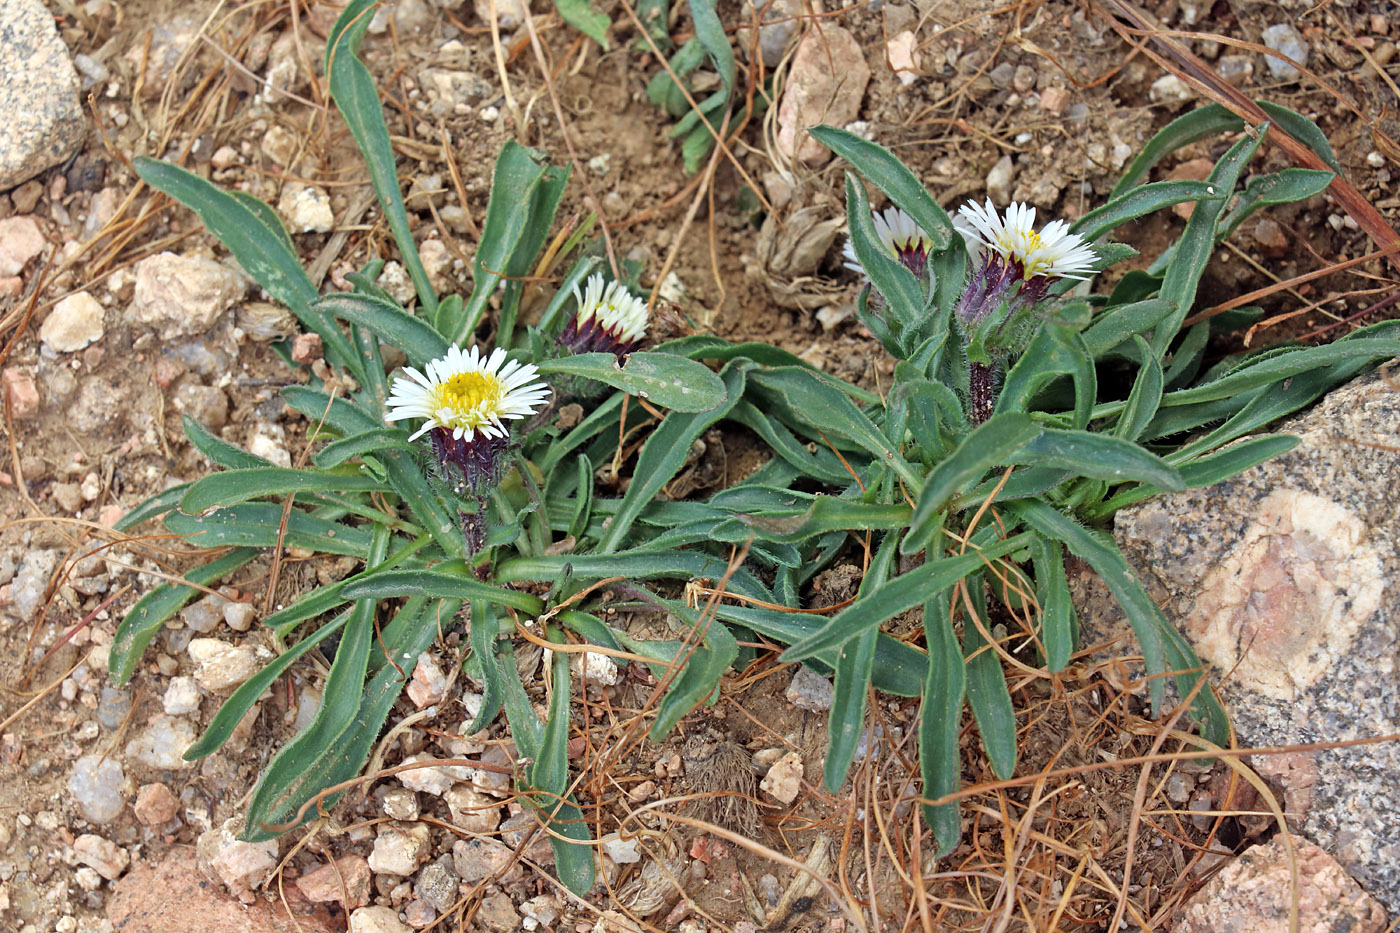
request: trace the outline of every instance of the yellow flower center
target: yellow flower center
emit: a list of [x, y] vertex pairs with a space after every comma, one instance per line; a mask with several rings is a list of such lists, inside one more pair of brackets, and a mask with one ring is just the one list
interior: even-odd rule
[[467, 372], [455, 375], [435, 388], [434, 404], [437, 409], [449, 408], [460, 418], [472, 413], [483, 413], [497, 409], [505, 394], [502, 384], [495, 377], [478, 372]]

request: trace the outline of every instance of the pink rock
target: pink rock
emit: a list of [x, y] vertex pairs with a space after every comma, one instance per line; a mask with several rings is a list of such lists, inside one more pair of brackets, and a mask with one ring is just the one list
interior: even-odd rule
[[36, 220], [31, 216], [18, 216], [0, 220], [0, 276], [16, 276], [30, 260], [39, 255], [46, 243], [45, 239]]
[[334, 865], [326, 864], [297, 879], [295, 883], [307, 900], [315, 903], [338, 902], [347, 908], [352, 909], [368, 904], [371, 892], [371, 873], [367, 860], [360, 856], [348, 855], [336, 859]]
[[34, 379], [27, 373], [14, 367], [7, 367], [0, 376], [6, 393], [9, 397], [13, 416], [18, 419], [30, 418], [39, 408], [40, 398]]
[[[1172, 933], [1215, 933], [1222, 930], [1247, 930], [1251, 933], [1285, 933], [1289, 928], [1289, 903], [1291, 895], [1291, 875], [1287, 851], [1282, 838], [1277, 836], [1269, 843], [1251, 848], [1219, 872], [1187, 905], [1178, 917]], [[1377, 933], [1387, 927], [1384, 908], [1361, 889], [1325, 851], [1295, 835], [1292, 840], [1297, 858], [1299, 929], [1305, 931], [1349, 930], [1353, 933]]]
[[297, 363], [308, 364], [322, 356], [322, 339], [320, 335], [313, 333], [301, 333], [294, 338], [291, 354], [292, 359]]
[[418, 659], [411, 680], [406, 689], [408, 696], [419, 710], [441, 702], [444, 697], [448, 681], [429, 652], [424, 652]]
[[180, 808], [180, 801], [164, 783], [152, 783], [140, 786], [133, 809], [137, 818], [144, 825], [154, 827], [163, 825], [173, 820]]
[[777, 145], [780, 151], [811, 166], [822, 165], [831, 158], [831, 152], [806, 133], [810, 127], [822, 124], [842, 126], [856, 119], [871, 74], [860, 45], [850, 32], [839, 26], [827, 24], [810, 31], [800, 42], [794, 56], [787, 85], [779, 108]]
[[107, 906], [108, 918], [120, 933], [299, 933], [337, 933], [345, 927], [327, 908], [310, 905], [300, 897], [293, 884], [285, 886], [286, 900], [295, 917], [290, 916], [279, 898], [272, 902], [259, 900], [247, 907], [225, 895], [201, 873], [194, 853], [186, 848], [177, 848], [170, 851], [160, 863], [152, 865], [137, 863], [125, 877], [115, 885]]
[[130, 862], [130, 856], [127, 851], [101, 836], [85, 834], [78, 837], [73, 844], [74, 853], [79, 862], [92, 868], [108, 880], [116, 880], [125, 872]]

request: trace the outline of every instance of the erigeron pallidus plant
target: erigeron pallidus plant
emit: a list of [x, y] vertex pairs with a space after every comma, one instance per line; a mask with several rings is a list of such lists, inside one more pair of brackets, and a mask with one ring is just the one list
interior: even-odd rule
[[[1171, 673], [1210, 737], [1221, 739], [1227, 723], [1189, 646], [1165, 620], [1100, 526], [1117, 508], [1158, 491], [1210, 484], [1291, 447], [1290, 437], [1241, 439], [1400, 348], [1395, 324], [1368, 328], [1326, 347], [1287, 347], [1202, 365], [1211, 331], [1250, 315], [1249, 310], [1182, 327], [1212, 247], [1261, 205], [1311, 196], [1331, 174], [1287, 169], [1238, 184], [1264, 132], [1242, 135], [1205, 182], [1140, 183], [1152, 161], [1201, 130], [1177, 120], [1151, 143], [1109, 202], [1071, 224], [1034, 228], [1031, 216], [977, 204], [962, 213], [964, 233], [889, 151], [834, 128], [813, 130], [902, 212], [873, 215], [860, 178], [846, 176], [851, 258], [869, 279], [857, 312], [898, 364], [884, 397], [840, 381], [769, 345], [691, 335], [641, 352], [645, 307], [625, 286], [606, 280], [598, 257], [577, 257], [536, 323], [518, 327], [523, 278], [534, 276], [569, 175], [513, 142], [499, 154], [469, 297], [435, 295], [415, 250], [373, 81], [356, 55], [372, 3], [353, 0], [326, 45], [330, 90], [364, 155], [389, 227], [417, 289], [417, 308], [405, 310], [375, 285], [379, 262], [352, 277], [355, 292], [319, 296], [284, 229], [266, 205], [161, 162], [138, 160], [141, 177], [194, 210], [258, 283], [322, 338], [328, 362], [354, 387], [345, 394], [315, 380], [282, 393], [316, 430], [309, 468], [278, 468], [186, 421], [186, 435], [222, 471], [163, 493], [132, 511], [123, 528], [156, 518], [196, 547], [225, 549], [185, 579], [213, 585], [274, 547], [353, 557], [361, 567], [348, 578], [316, 588], [261, 621], [283, 653], [230, 696], [188, 757], [214, 752], [266, 688], [309, 651], [339, 640], [314, 721], [269, 760], [250, 802], [245, 834], [264, 839], [306, 820], [363, 767], [414, 660], [461, 616], [467, 625], [468, 671], [483, 689], [475, 731], [504, 711], [522, 760], [518, 789], [548, 823], [560, 879], [580, 893], [594, 881], [589, 829], [606, 818], [573, 788], [569, 770], [570, 653], [588, 647], [647, 658], [661, 686], [649, 730], [658, 740], [698, 704], [715, 700], [723, 674], [752, 657], [753, 633], [788, 646], [785, 656], [833, 673], [836, 691], [824, 779], [831, 790], [843, 784], [863, 731], [868, 688], [923, 700], [919, 740], [925, 799], [936, 800], [959, 786], [961, 710], [970, 706], [995, 773], [1007, 777], [1016, 767], [1016, 722], [1000, 660], [1013, 652], [1058, 672], [1074, 652], [1075, 621], [1063, 565], [1066, 549], [1097, 569], [1129, 615], [1152, 674]], [[684, 468], [693, 443], [720, 422], [753, 431], [772, 455], [753, 475], [702, 500], [669, 501], [661, 494]], [[1091, 294], [1091, 275], [1132, 252], [1104, 238], [1119, 225], [1183, 200], [1197, 206], [1180, 240], [1142, 271], [1127, 273], [1106, 296]], [[167, 584], [149, 591], [124, 618], [110, 656], [113, 680], [128, 680], [146, 644], [196, 590]], [[852, 551], [869, 557], [855, 600], [829, 615], [806, 611], [814, 576]], [[517, 626], [551, 645], [547, 716], [537, 716], [515, 662]], [[680, 625], [674, 641], [642, 641], [603, 620], [629, 607], [664, 611]], [[621, 439], [642, 442], [624, 493], [612, 499], [595, 488], [595, 468], [617, 461]], [[959, 839], [957, 805], [924, 807], [942, 852]], [[580, 421], [564, 430], [542, 416], [564, 394], [589, 397]], [[924, 643], [911, 645], [880, 631], [889, 618], [920, 612]], [[493, 348], [474, 343], [490, 300], [499, 296]], [[401, 348], [410, 366], [390, 380], [379, 343]], [[1099, 373], [1131, 373], [1131, 389], [1114, 395]], [[1159, 707], [1167, 695], [1160, 675], [1148, 684]]]

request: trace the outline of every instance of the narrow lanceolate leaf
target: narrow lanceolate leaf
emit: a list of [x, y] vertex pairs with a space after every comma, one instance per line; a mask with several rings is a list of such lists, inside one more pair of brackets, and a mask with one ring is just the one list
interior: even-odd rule
[[230, 470], [208, 475], [194, 483], [179, 502], [180, 511], [196, 516], [212, 508], [226, 507], [265, 496], [281, 496], [298, 493], [341, 493], [359, 491], [390, 491], [385, 484], [369, 476], [354, 474], [331, 474], [270, 466]]
[[671, 353], [639, 352], [628, 355], [621, 361], [612, 353], [587, 353], [547, 360], [537, 365], [542, 374], [560, 373], [592, 379], [646, 399], [656, 405], [673, 411], [691, 413], [711, 411], [726, 401], [725, 386], [717, 375], [701, 363]]
[[[1186, 488], [1193, 489], [1212, 485], [1289, 451], [1298, 445], [1300, 439], [1291, 435], [1267, 435], [1241, 441], [1210, 454], [1180, 465], [1179, 470]], [[1166, 491], [1150, 485], [1143, 485], [1125, 490], [1099, 505], [1089, 508], [1084, 514], [1090, 521], [1112, 516], [1118, 509]]]
[[169, 163], [138, 157], [133, 160], [133, 166], [142, 180], [175, 199], [195, 212], [208, 229], [232, 254], [246, 272], [276, 300], [287, 306], [304, 326], [321, 336], [329, 359], [349, 370], [363, 382], [363, 364], [347, 338], [329, 317], [314, 310], [310, 304], [317, 298], [317, 289], [284, 239], [269, 231], [260, 212], [252, 211], [241, 201], [201, 177]]
[[1015, 454], [1042, 434], [1044, 428], [1024, 413], [1008, 412], [994, 415], [973, 431], [945, 458], [932, 471], [919, 497], [910, 523], [911, 529], [904, 545], [905, 553], [915, 553], [928, 547], [936, 525], [933, 520], [952, 498], [975, 484], [993, 467], [1011, 463]]
[[[1040, 535], [1063, 542], [1071, 553], [1090, 564], [1108, 587], [1124, 610], [1142, 649], [1145, 664], [1151, 675], [1174, 671], [1178, 692], [1187, 697], [1201, 684], [1191, 709], [1194, 717], [1203, 724], [1203, 732], [1213, 742], [1222, 743], [1228, 739], [1229, 727], [1225, 712], [1209, 683], [1200, 683], [1206, 676], [1204, 667], [1185, 638], [1173, 627], [1139, 581], [1124, 557], [1110, 539], [1088, 529], [1044, 502], [1030, 499], [1007, 503], [1007, 507]], [[1165, 688], [1159, 676], [1148, 681], [1149, 692], [1155, 709], [1161, 711], [1165, 696]]]
[[752, 384], [784, 409], [784, 415], [801, 423], [818, 436], [854, 442], [897, 474], [912, 492], [922, 488], [923, 478], [891, 445], [883, 433], [864, 412], [859, 409], [841, 386], [823, 374], [796, 367], [776, 367], [753, 373], [750, 378]]
[[1279, 382], [1309, 371], [1353, 359], [1380, 360], [1400, 355], [1400, 340], [1381, 338], [1362, 338], [1335, 342], [1325, 346], [1297, 348], [1243, 367], [1219, 379], [1197, 386], [1168, 393], [1163, 396], [1162, 405], [1168, 407], [1229, 398], [1250, 389]]
[[[834, 694], [829, 716], [829, 742], [823, 772], [824, 784], [828, 791], [836, 794], [844, 782], [855, 755], [864, 726], [867, 696], [870, 690], [879, 628], [872, 627], [839, 648], [834, 669]], [[886, 582], [898, 549], [898, 533], [890, 533], [882, 542], [861, 583], [859, 595], [868, 595]]]
[[1036, 585], [1036, 597], [1040, 607], [1040, 635], [1048, 670], [1054, 673], [1064, 669], [1072, 654], [1075, 642], [1075, 613], [1063, 564], [1063, 547], [1060, 542], [1040, 538], [1032, 545], [1032, 555]]
[[352, 613], [346, 611], [330, 622], [322, 625], [313, 633], [297, 643], [242, 684], [225, 700], [199, 740], [183, 754], [184, 760], [193, 761], [204, 757], [219, 749], [227, 740], [244, 716], [263, 693], [297, 660], [315, 646], [341, 630]]
[[1219, 104], [1211, 104], [1188, 112], [1173, 120], [1148, 141], [1129, 165], [1111, 193], [1110, 198], [1117, 198], [1141, 183], [1156, 163], [1175, 150], [1223, 132], [1237, 131], [1243, 127], [1243, 120]]
[[314, 303], [314, 308], [367, 329], [404, 352], [413, 366], [422, 369], [428, 362], [446, 356], [449, 343], [425, 321], [408, 313], [396, 304], [371, 295], [352, 293], [338, 293], [321, 298]]
[[386, 449], [395, 449], [412, 453], [420, 448], [407, 441], [408, 433], [405, 429], [386, 426], [354, 434], [328, 444], [312, 455], [312, 462], [320, 469], [332, 469], [350, 460]]
[[1163, 370], [1159, 360], [1142, 337], [1134, 335], [1133, 342], [1138, 352], [1140, 367], [1123, 412], [1113, 430], [1113, 435], [1126, 441], [1137, 441], [1156, 415], [1160, 404], [1165, 382]]
[[952, 241], [954, 230], [951, 219], [932, 197], [915, 175], [889, 150], [844, 129], [823, 125], [808, 130], [814, 138], [847, 160], [859, 173], [887, 195], [894, 204], [908, 213], [933, 241], [936, 252], [946, 249]]
[[182, 416], [182, 426], [187, 438], [197, 450], [217, 466], [227, 469], [257, 468], [272, 465], [270, 461], [251, 453], [216, 436], [196, 420], [187, 416]]
[[[1223, 201], [1198, 201], [1176, 246], [1175, 254], [1165, 272], [1160, 297], [1174, 303], [1177, 311], [1159, 326], [1152, 339], [1152, 349], [1160, 357], [1176, 337], [1182, 321], [1193, 305], [1200, 280], [1215, 246], [1216, 225], [1223, 209]], [[1267, 127], [1265, 123], [1255, 132], [1247, 133], [1229, 149], [1216, 165], [1206, 183], [1219, 190], [1233, 191], [1245, 166], [1252, 158], [1265, 137]]]
[[[379, 738], [390, 708], [402, 691], [405, 679], [401, 666], [383, 663], [386, 655], [403, 664], [426, 650], [437, 636], [439, 621], [453, 618], [457, 611], [457, 603], [414, 599], [405, 604], [382, 633], [383, 653], [377, 648], [371, 651], [367, 682], [362, 679], [355, 687], [357, 703], [350, 724], [330, 741], [323, 731], [316, 742], [302, 745], [296, 758], [289, 755], [290, 745], [283, 749], [268, 767], [250, 805], [244, 834], [251, 842], [273, 838], [304, 804], [323, 789], [353, 778], [363, 766], [375, 741]], [[324, 799], [321, 804], [329, 809], [339, 799], [338, 793]], [[328, 684], [322, 699], [324, 705], [332, 695]], [[309, 807], [305, 818], [315, 818], [316, 807]], [[263, 786], [272, 780], [274, 787], [266, 791]]]
[[501, 281], [501, 277], [526, 231], [530, 216], [523, 206], [530, 203], [536, 187], [545, 178], [546, 168], [538, 159], [536, 152], [510, 139], [498, 154], [493, 173], [491, 191], [480, 244], [473, 265], [473, 291], [468, 301], [449, 318], [441, 313], [434, 322], [435, 328], [452, 343], [460, 344], [474, 332], [488, 303]]
[[399, 188], [394, 152], [373, 77], [356, 55], [374, 12], [375, 0], [351, 0], [339, 16], [327, 38], [325, 68], [332, 97], [365, 160], [376, 195], [415, 287], [421, 305], [430, 320], [436, 311], [437, 299], [420, 259]]
[[963, 607], [966, 614], [963, 630], [963, 645], [966, 673], [965, 688], [969, 706], [973, 711], [985, 751], [997, 777], [1006, 780], [1014, 774], [1017, 758], [1016, 721], [1000, 658], [983, 634], [983, 629], [990, 631], [983, 578], [980, 572], [965, 579], [964, 584], [972, 605]]
[[1014, 455], [1013, 462], [1030, 466], [1045, 466], [1069, 470], [1079, 475], [1112, 482], [1133, 481], [1149, 482], [1167, 489], [1179, 490], [1185, 487], [1178, 470], [1170, 464], [1136, 444], [1115, 437], [1089, 432], [1048, 428]]
[[543, 602], [537, 596], [480, 582], [466, 575], [465, 567], [457, 567], [453, 573], [424, 570], [403, 570], [382, 572], [355, 583], [347, 584], [342, 592], [343, 597], [351, 599], [369, 597], [380, 599], [394, 598], [409, 594], [485, 602], [515, 609], [536, 616], [545, 609]]
[[[553, 692], [540, 746], [527, 772], [527, 782], [536, 793], [526, 798], [533, 804], [547, 827], [560, 879], [576, 895], [583, 896], [593, 884], [595, 867], [588, 826], [572, 796], [567, 794], [569, 782], [568, 759], [570, 680], [569, 653], [555, 652], [552, 658]], [[560, 631], [550, 627], [551, 642], [562, 640]]]
[[[121, 685], [127, 682], [146, 647], [168, 619], [200, 591], [191, 586], [161, 584], [143, 596], [124, 617], [113, 640], [109, 657], [109, 674], [114, 684]], [[209, 586], [253, 560], [259, 553], [256, 549], [240, 548], [185, 574], [183, 579], [200, 586]]]
[[114, 530], [121, 532], [128, 531], [148, 520], [164, 514], [176, 508], [180, 499], [192, 484], [186, 483], [171, 488], [149, 498], [124, 515], [114, 526]]
[[998, 558], [1028, 545], [1032, 537], [1024, 532], [976, 551], [930, 561], [882, 585], [867, 597], [860, 598], [836, 616], [827, 620], [817, 632], [791, 645], [781, 657], [785, 663], [801, 661], [844, 644], [870, 627], [875, 627], [898, 614], [920, 605], [934, 592], [946, 588]]
[[[919, 728], [919, 751], [924, 800], [934, 800], [957, 791], [960, 787], [961, 759], [959, 740], [964, 695], [965, 669], [962, 648], [954, 631], [949, 613], [949, 594], [945, 591], [932, 594], [922, 611], [928, 655]], [[960, 837], [959, 804], [954, 801], [937, 805], [926, 804], [922, 807], [924, 819], [934, 834], [939, 857], [955, 849]]]
[[1201, 181], [1184, 180], [1156, 182], [1131, 189], [1084, 215], [1071, 226], [1071, 231], [1079, 234], [1088, 242], [1092, 243], [1121, 225], [1138, 219], [1158, 210], [1183, 202], [1222, 199], [1226, 194]]
[[687, 715], [703, 703], [717, 699], [719, 680], [733, 663], [738, 653], [738, 646], [732, 634], [722, 624], [675, 601], [665, 601], [666, 605], [689, 627], [689, 635], [684, 641], [659, 643], [655, 642], [642, 643], [635, 639], [623, 637], [624, 643], [638, 653], [655, 655], [671, 664], [683, 663], [657, 707], [656, 716], [648, 733], [652, 740], [659, 742]]
[[727, 412], [743, 394], [747, 368], [738, 364], [728, 364], [721, 376], [727, 394], [726, 399], [719, 407], [698, 413], [673, 412], [665, 417], [644, 445], [635, 469], [633, 481], [598, 544], [599, 554], [619, 550], [635, 519], [657, 494], [680, 471], [693, 441]]
[[288, 515], [285, 534], [278, 537], [283, 515], [283, 506], [269, 503], [244, 503], [217, 511], [207, 516], [193, 516], [174, 512], [165, 517], [166, 528], [176, 534], [190, 536], [191, 543], [203, 547], [237, 546], [242, 547], [272, 547], [280, 543], [287, 548], [296, 547], [324, 553], [363, 557], [368, 553], [369, 535], [362, 529], [316, 517], [294, 508]]

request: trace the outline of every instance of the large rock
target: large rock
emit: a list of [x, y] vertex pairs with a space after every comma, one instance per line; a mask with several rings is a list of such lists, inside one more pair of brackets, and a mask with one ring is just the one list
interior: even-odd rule
[[[1247, 930], [1251, 933], [1287, 933], [1289, 926], [1289, 906], [1294, 892], [1289, 853], [1281, 836], [1276, 836], [1269, 843], [1248, 849], [1239, 859], [1224, 867], [1178, 914], [1172, 933], [1215, 933], [1227, 930]], [[1298, 930], [1321, 933], [1378, 933], [1386, 928], [1385, 910], [1343, 871], [1336, 861], [1316, 846], [1293, 835], [1292, 841], [1297, 868]]]
[[0, 0], [0, 86], [0, 190], [7, 190], [66, 160], [81, 146], [87, 127], [78, 95], [79, 80], [64, 43], [60, 40], [53, 17], [39, 0]]
[[871, 74], [861, 47], [852, 34], [843, 28], [829, 23], [810, 31], [800, 42], [793, 58], [786, 87], [779, 107], [777, 145], [782, 154], [811, 166], [818, 166], [829, 160], [832, 153], [806, 133], [810, 127], [822, 124], [842, 126], [856, 119]]
[[[1400, 596], [1400, 499], [1393, 490], [1400, 441], [1400, 395], [1387, 379], [1375, 372], [1332, 393], [1313, 410], [1281, 428], [1302, 439], [1290, 453], [1209, 488], [1161, 496], [1118, 513], [1114, 535], [1149, 590], [1208, 665], [1243, 746], [1277, 746], [1348, 741], [1400, 732], [1400, 638], [1395, 607]], [[1400, 912], [1400, 743], [1385, 742], [1279, 756], [1255, 756], [1252, 766], [1280, 782], [1296, 829], [1330, 853], [1392, 913]], [[1083, 604], [1083, 643], [1092, 645], [1112, 636], [1108, 616], [1091, 595]]]
[[154, 326], [164, 339], [203, 334], [209, 330], [224, 311], [244, 293], [244, 283], [238, 273], [215, 261], [198, 256], [184, 257], [166, 251], [142, 260], [135, 267], [135, 290], [128, 316], [132, 323]]

